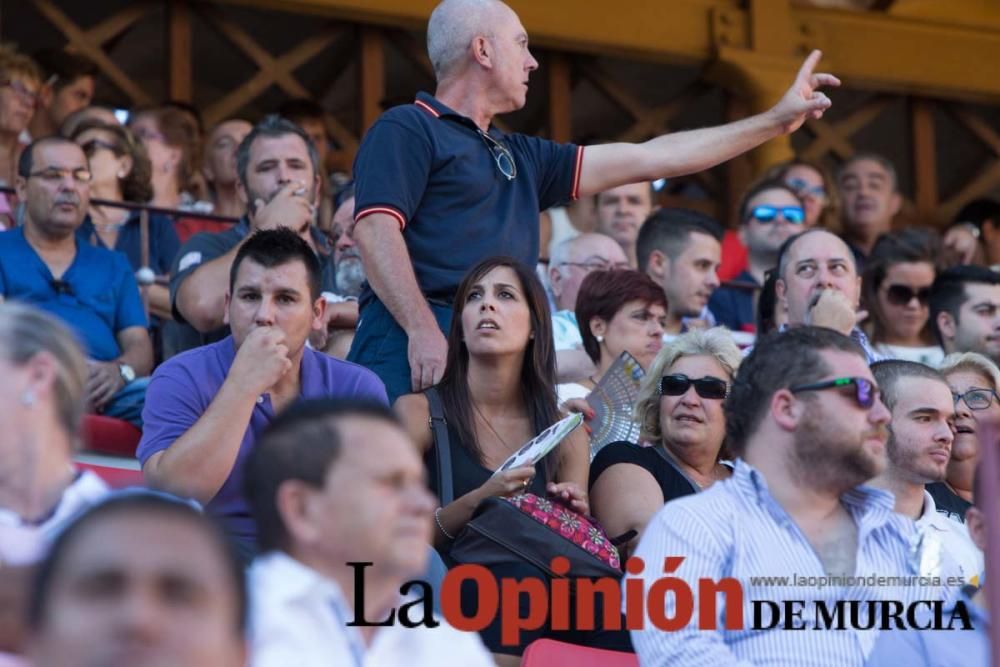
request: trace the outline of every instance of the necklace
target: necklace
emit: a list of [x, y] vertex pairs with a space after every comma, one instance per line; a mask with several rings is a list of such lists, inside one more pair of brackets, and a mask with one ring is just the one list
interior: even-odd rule
[[495, 429], [487, 418], [482, 413], [474, 401], [470, 401], [476, 413], [494, 435], [503, 445], [507, 451], [512, 451], [512, 448], [507, 443], [499, 434]]

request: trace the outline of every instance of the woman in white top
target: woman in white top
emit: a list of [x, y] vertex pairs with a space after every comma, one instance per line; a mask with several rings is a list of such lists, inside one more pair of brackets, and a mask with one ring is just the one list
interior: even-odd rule
[[862, 282], [862, 307], [868, 311], [867, 333], [872, 344], [879, 353], [887, 357], [917, 362], [936, 367], [945, 355], [932, 334], [929, 318], [929, 294], [937, 272], [936, 259], [941, 255], [937, 235], [928, 230], [916, 228], [903, 230], [883, 236], [876, 244], [867, 260]]

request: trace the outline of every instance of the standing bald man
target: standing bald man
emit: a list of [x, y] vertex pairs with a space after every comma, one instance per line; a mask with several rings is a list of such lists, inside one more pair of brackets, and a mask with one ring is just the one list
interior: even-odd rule
[[391, 398], [438, 383], [444, 368], [447, 346], [443, 331], [449, 327], [453, 294], [466, 271], [484, 257], [506, 253], [533, 267], [539, 255], [539, 211], [627, 183], [647, 181], [705, 170], [799, 127], [809, 117], [819, 118], [831, 102], [818, 88], [840, 83], [833, 75], [812, 73], [821, 55], [815, 51], [807, 58], [787, 94], [768, 112], [723, 126], [670, 134], [639, 144], [616, 143], [590, 147], [557, 144], [534, 137], [502, 133], [491, 124], [494, 116], [524, 107], [530, 74], [539, 66], [528, 48], [528, 36], [516, 14], [500, 0], [444, 0], [432, 13], [428, 26], [428, 50], [438, 83], [434, 97], [421, 92], [414, 103], [390, 109], [368, 130], [354, 165], [357, 187], [355, 234], [370, 283], [361, 298], [361, 318], [349, 358], [374, 370], [385, 383]]

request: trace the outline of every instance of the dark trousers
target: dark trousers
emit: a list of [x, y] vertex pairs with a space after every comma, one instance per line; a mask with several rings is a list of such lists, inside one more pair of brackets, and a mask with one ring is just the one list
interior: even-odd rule
[[[378, 375], [385, 385], [390, 403], [394, 402], [401, 395], [412, 393], [412, 389], [408, 359], [408, 336], [381, 301], [373, 298], [361, 308], [358, 324], [349, 354], [348, 360], [366, 367]], [[446, 337], [450, 326], [452, 310], [450, 305], [429, 303], [442, 332]]]

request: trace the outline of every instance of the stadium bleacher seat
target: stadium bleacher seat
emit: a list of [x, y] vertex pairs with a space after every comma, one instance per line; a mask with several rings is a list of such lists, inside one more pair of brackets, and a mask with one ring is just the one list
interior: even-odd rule
[[635, 654], [593, 648], [546, 639], [539, 639], [529, 644], [523, 655], [521, 667], [549, 667], [553, 665], [571, 665], [575, 667], [639, 667], [639, 662]]
[[82, 429], [82, 436], [85, 450], [125, 457], [134, 457], [141, 435], [141, 431], [131, 424], [122, 420], [88, 413], [84, 418]]

